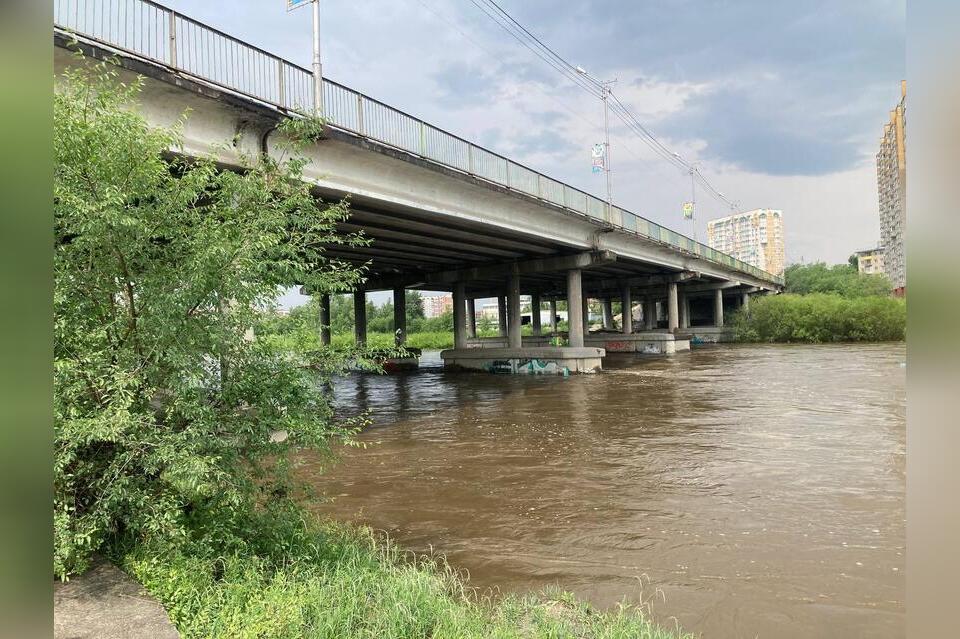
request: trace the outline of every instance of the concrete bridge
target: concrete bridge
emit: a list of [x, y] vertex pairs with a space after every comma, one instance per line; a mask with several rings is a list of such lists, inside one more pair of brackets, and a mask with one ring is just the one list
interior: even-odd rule
[[[401, 342], [404, 334], [404, 289], [452, 291], [454, 302], [455, 348], [442, 354], [446, 365], [520, 372], [592, 372], [600, 369], [606, 350], [671, 353], [689, 348], [690, 339], [718, 340], [725, 306], [748, 304], [750, 295], [781, 290], [782, 279], [756, 268], [331, 81], [323, 81], [323, 114], [329, 123], [321, 140], [304, 151], [311, 161], [304, 173], [318, 196], [330, 201], [349, 196], [352, 214], [342, 231], [362, 231], [374, 240], [368, 248], [328, 246], [328, 255], [370, 268], [363, 291], [355, 291], [356, 340], [365, 341], [365, 293], [392, 289]], [[225, 167], [242, 167], [244, 157], [279, 153], [278, 122], [314, 110], [310, 71], [148, 0], [54, 0], [55, 71], [82, 63], [71, 51], [79, 48], [90, 59], [116, 59], [128, 80], [139, 74], [146, 79], [139, 106], [151, 124], [169, 126], [190, 108], [183, 138], [186, 156], [214, 156]], [[521, 337], [521, 294], [531, 295], [534, 310], [549, 302], [556, 318], [556, 301], [566, 300], [570, 309], [566, 346], [550, 346], [537, 312], [532, 313], [533, 336]], [[500, 299], [501, 339], [476, 340], [474, 300], [491, 297]], [[602, 299], [605, 331], [587, 331], [587, 299]], [[630, 310], [614, 333], [612, 300]], [[320, 324], [329, 325], [329, 293], [322, 293]]]

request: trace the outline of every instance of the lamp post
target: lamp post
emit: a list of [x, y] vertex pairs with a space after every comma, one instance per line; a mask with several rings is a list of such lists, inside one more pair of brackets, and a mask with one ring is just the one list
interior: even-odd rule
[[296, 9], [307, 4], [313, 4], [313, 57], [312, 61], [313, 81], [314, 115], [320, 117], [323, 113], [322, 69], [320, 39], [320, 0], [287, 0], [287, 7], [288, 11]]

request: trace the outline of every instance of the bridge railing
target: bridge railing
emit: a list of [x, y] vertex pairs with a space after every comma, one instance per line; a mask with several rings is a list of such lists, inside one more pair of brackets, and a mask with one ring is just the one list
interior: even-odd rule
[[[151, 0], [54, 0], [54, 26], [141, 57], [291, 113], [311, 113], [314, 109], [311, 71]], [[393, 147], [465, 173], [604, 222], [615, 227], [767, 281], [782, 284], [783, 279], [709, 247], [569, 185], [560, 182], [326, 78], [323, 82], [323, 116], [331, 126]]]

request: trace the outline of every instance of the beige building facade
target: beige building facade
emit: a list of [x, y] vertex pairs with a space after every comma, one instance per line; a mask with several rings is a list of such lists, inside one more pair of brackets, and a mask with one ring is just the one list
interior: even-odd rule
[[775, 275], [782, 275], [785, 264], [785, 255], [782, 210], [766, 209], [757, 209], [709, 221], [707, 226], [708, 246]]
[[877, 179], [881, 236], [881, 241], [884, 247], [884, 264], [885, 272], [890, 280], [895, 292], [903, 293], [906, 285], [905, 239], [906, 225], [906, 154], [905, 149], [906, 127], [905, 109], [906, 89], [906, 81], [901, 81], [901, 100], [890, 113], [890, 120], [884, 127], [877, 156]]
[[884, 248], [877, 248], [857, 252], [857, 264], [859, 273], [868, 275], [875, 274], [885, 274]]

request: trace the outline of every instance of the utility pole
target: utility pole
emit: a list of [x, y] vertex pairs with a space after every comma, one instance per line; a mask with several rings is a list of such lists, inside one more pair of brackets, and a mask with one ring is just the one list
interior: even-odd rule
[[606, 199], [608, 211], [607, 216], [609, 221], [612, 211], [612, 182], [610, 156], [609, 111], [609, 97], [611, 93], [611, 85], [615, 83], [617, 79], [606, 81], [602, 81], [594, 77], [581, 67], [577, 66], [576, 71], [587, 78], [593, 83], [600, 88], [604, 109], [604, 132], [605, 136], [604, 145], [604, 171], [606, 175]]
[[693, 228], [694, 243], [698, 242], [697, 234], [696, 215], [697, 214], [696, 207], [695, 173], [697, 169], [695, 164], [690, 166], [689, 171], [691, 179], [691, 202], [693, 206], [693, 209], [691, 217], [691, 221]]
[[313, 54], [312, 65], [314, 109], [314, 116], [321, 117], [323, 113], [323, 104], [321, 50], [320, 41], [320, 0], [287, 0], [287, 8], [288, 12], [301, 7], [309, 3], [313, 5]]

